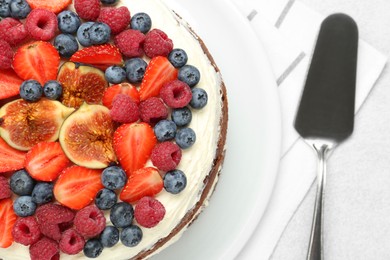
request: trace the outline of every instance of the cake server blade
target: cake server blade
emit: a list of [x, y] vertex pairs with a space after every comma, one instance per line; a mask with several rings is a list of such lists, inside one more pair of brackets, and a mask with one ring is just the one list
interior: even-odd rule
[[322, 239], [323, 199], [325, 192], [326, 168], [326, 161], [332, 149], [338, 144], [350, 136], [353, 132], [354, 120], [356, 75], [358, 42], [358, 29], [354, 20], [346, 14], [337, 13], [329, 16], [322, 22], [301, 99], [294, 125], [296, 130], [315, 151], [318, 157], [317, 189], [311, 234], [307, 258], [309, 260], [317, 260], [322, 259]]

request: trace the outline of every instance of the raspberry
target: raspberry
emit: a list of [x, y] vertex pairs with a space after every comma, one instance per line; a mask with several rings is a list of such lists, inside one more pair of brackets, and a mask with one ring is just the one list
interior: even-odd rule
[[101, 7], [100, 6], [100, 1], [98, 0], [75, 0], [74, 3], [74, 7], [80, 18], [91, 21], [95, 21], [99, 16]]
[[175, 80], [167, 83], [163, 85], [162, 89], [160, 91], [160, 96], [167, 105], [172, 108], [180, 108], [184, 107], [188, 105], [192, 98], [192, 92], [190, 87], [185, 83], [179, 80]]
[[14, 226], [12, 231], [12, 235], [15, 241], [19, 243], [27, 246], [33, 244], [39, 240], [41, 236], [41, 234], [38, 223], [35, 218], [36, 217], [28, 216], [30, 217], [19, 218], [16, 222]]
[[146, 34], [146, 37], [144, 43], [144, 51], [147, 56], [151, 58], [158, 56], [168, 56], [169, 54], [173, 49], [173, 43], [164, 32], [158, 29], [153, 29]]
[[[0, 199], [10, 198], [12, 194], [11, 191], [10, 186], [8, 180], [4, 176], [0, 176]], [[1, 40], [0, 42], [0, 47], [1, 45]]]
[[28, 32], [33, 39], [47, 41], [53, 38], [58, 28], [58, 23], [56, 15], [50, 11], [45, 9], [37, 8], [38, 9], [33, 9], [27, 17], [25, 25]]
[[139, 112], [138, 105], [133, 101], [131, 97], [125, 94], [118, 94], [114, 99], [112, 103], [112, 107], [110, 111], [110, 113], [112, 120], [122, 123], [131, 123], [139, 120]]
[[0, 39], [2, 39], [7, 42], [12, 46], [18, 45], [20, 43], [25, 39], [28, 37], [28, 33], [23, 23], [16, 19], [12, 18], [6, 18], [0, 21]]
[[182, 154], [180, 147], [176, 144], [168, 141], [166, 142], [160, 143], [155, 146], [152, 151], [151, 158], [151, 160], [154, 166], [163, 171], [167, 171], [174, 170], [180, 162]]
[[140, 225], [147, 228], [151, 228], [157, 225], [164, 217], [165, 213], [165, 209], [163, 205], [157, 200], [151, 197], [146, 196], [140, 199], [135, 207], [134, 214], [134, 216], [139, 225]]
[[0, 69], [7, 69], [11, 68], [13, 57], [13, 51], [11, 47], [6, 41], [2, 40], [0, 40]]
[[29, 251], [31, 260], [41, 260], [43, 259], [58, 260], [60, 256], [59, 255], [59, 250], [57, 242], [51, 239], [46, 237], [42, 237], [39, 241], [30, 246]]
[[123, 55], [129, 58], [140, 57], [143, 55], [143, 51], [142, 46], [145, 39], [145, 35], [139, 31], [131, 29], [127, 29], [119, 34], [114, 38], [114, 42], [116, 45], [120, 50]]
[[168, 116], [168, 111], [165, 105], [162, 100], [156, 97], [152, 97], [140, 103], [140, 116], [141, 120], [152, 125], [156, 124], [158, 122], [163, 119], [166, 119]]
[[76, 254], [82, 251], [83, 247], [84, 249], [85, 242], [84, 238], [74, 229], [69, 229], [63, 233], [61, 239], [59, 243], [59, 247], [61, 251], [67, 254], [72, 255]]
[[101, 9], [100, 14], [98, 18], [98, 21], [102, 22], [107, 24], [111, 29], [112, 34], [116, 35], [124, 30], [129, 26], [130, 20], [130, 13], [127, 7], [123, 6], [118, 8], [110, 7], [105, 7]]
[[104, 229], [106, 225], [106, 220], [104, 215], [102, 211], [98, 209], [96, 205], [91, 205], [84, 208], [77, 212], [74, 220], [74, 224], [77, 231], [86, 238], [91, 238], [96, 236], [100, 234]]

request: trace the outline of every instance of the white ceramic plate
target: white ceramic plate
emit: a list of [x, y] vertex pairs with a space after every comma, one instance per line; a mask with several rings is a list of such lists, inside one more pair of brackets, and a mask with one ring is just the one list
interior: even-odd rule
[[279, 101], [275, 80], [263, 48], [251, 28], [248, 21], [243, 17], [229, 0], [166, 0], [167, 4], [179, 13], [195, 30], [205, 42], [221, 71], [228, 90], [229, 112], [229, 124], [227, 140], [227, 153], [220, 180], [208, 206], [199, 217], [184, 234], [180, 240], [153, 258], [157, 260], [189, 259], [198, 260], [231, 259], [235, 258], [252, 234], [261, 218], [269, 200], [274, 184], [277, 172], [280, 155], [281, 133], [281, 123]]

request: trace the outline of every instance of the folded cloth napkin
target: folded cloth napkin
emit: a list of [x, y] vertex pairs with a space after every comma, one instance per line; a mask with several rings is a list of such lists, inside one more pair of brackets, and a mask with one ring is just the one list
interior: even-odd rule
[[[269, 259], [284, 230], [313, 183], [316, 175], [316, 156], [312, 150], [299, 136], [293, 127], [293, 123], [308, 69], [321, 22], [325, 17], [312, 10], [302, 3], [296, 0], [230, 0], [234, 3], [244, 16], [248, 18], [252, 27], [263, 43], [275, 75], [281, 101], [282, 119], [282, 154], [278, 176], [275, 184], [274, 191], [265, 214], [255, 230], [253, 235], [238, 257], [238, 259]], [[380, 53], [364, 41], [360, 40], [359, 44], [356, 97], [356, 112], [357, 112], [380, 75], [386, 63], [386, 56]]]

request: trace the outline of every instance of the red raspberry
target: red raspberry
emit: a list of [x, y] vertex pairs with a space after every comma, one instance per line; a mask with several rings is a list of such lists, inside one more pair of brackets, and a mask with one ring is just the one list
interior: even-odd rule
[[23, 23], [16, 19], [12, 18], [6, 18], [0, 21], [0, 39], [2, 39], [7, 42], [12, 46], [18, 45], [20, 43], [25, 39], [28, 37], [28, 33]]
[[123, 31], [114, 38], [114, 42], [115, 44], [120, 50], [123, 55], [129, 58], [137, 57], [141, 57], [143, 55], [143, 51], [142, 46], [145, 39], [145, 35], [139, 31], [131, 29], [128, 29]]
[[132, 123], [139, 120], [139, 112], [138, 105], [133, 101], [131, 97], [125, 94], [118, 94], [114, 99], [112, 103], [112, 107], [110, 111], [110, 113], [112, 120], [122, 123]]
[[164, 217], [165, 213], [165, 209], [162, 203], [155, 199], [156, 198], [146, 196], [146, 197], [141, 198], [136, 205], [134, 211], [134, 216], [139, 225], [140, 225], [147, 228], [151, 228], [157, 225]]
[[40, 233], [39, 225], [35, 218], [36, 217], [30, 216], [28, 217], [19, 218], [16, 222], [14, 226], [12, 231], [12, 235], [14, 239], [14, 241], [27, 246], [33, 244], [39, 240], [41, 236], [41, 231]]
[[100, 14], [98, 18], [98, 21], [105, 23], [111, 28], [111, 32], [115, 35], [123, 31], [129, 26], [131, 17], [130, 18], [130, 13], [127, 7], [123, 6], [118, 8], [112, 7], [105, 7], [101, 8]]
[[[8, 180], [4, 176], [0, 176], [0, 199], [10, 198], [12, 194], [11, 191], [10, 186]], [[0, 47], [2, 41], [0, 39]], [[0, 48], [1, 50], [1, 46]]]
[[144, 51], [147, 56], [151, 58], [158, 56], [168, 56], [168, 55], [173, 49], [173, 43], [164, 32], [158, 29], [153, 29], [146, 34], [146, 37], [144, 43]]
[[61, 251], [69, 255], [73, 255], [79, 253], [83, 248], [85, 244], [85, 241], [82, 235], [81, 235], [74, 229], [67, 229], [62, 235], [61, 239], [59, 243], [59, 247]]
[[44, 260], [42, 259], [58, 260], [60, 256], [59, 253], [59, 248], [57, 242], [51, 239], [46, 237], [42, 237], [40, 240], [29, 247], [29, 251], [31, 260]]
[[179, 80], [175, 80], [167, 83], [163, 85], [162, 89], [160, 91], [160, 96], [167, 105], [172, 108], [180, 108], [184, 107], [188, 105], [192, 98], [192, 93], [191, 88], [184, 82]]
[[163, 101], [159, 98], [155, 97], [152, 97], [140, 103], [140, 117], [142, 121], [150, 124], [153, 125], [160, 121], [160, 120], [165, 119], [168, 117], [168, 110]]
[[166, 142], [160, 143], [155, 146], [152, 151], [151, 158], [151, 160], [154, 166], [163, 171], [167, 171], [174, 170], [180, 162], [182, 154], [180, 147], [176, 144], [171, 142]]
[[106, 220], [104, 215], [102, 211], [95, 205], [91, 205], [82, 209], [76, 213], [74, 220], [74, 224], [77, 231], [86, 238], [91, 238], [96, 236], [100, 234], [104, 229], [106, 225]]
[[38, 9], [33, 9], [27, 17], [25, 25], [28, 32], [33, 39], [47, 41], [53, 38], [58, 28], [58, 23], [56, 15], [50, 11], [45, 9], [37, 8]]
[[11, 47], [6, 41], [2, 40], [0, 40], [0, 69], [7, 69], [11, 68], [13, 57], [13, 51]]
[[74, 3], [74, 7], [80, 18], [87, 20], [94, 21], [99, 17], [101, 7], [100, 6], [100, 0], [75, 0]]

